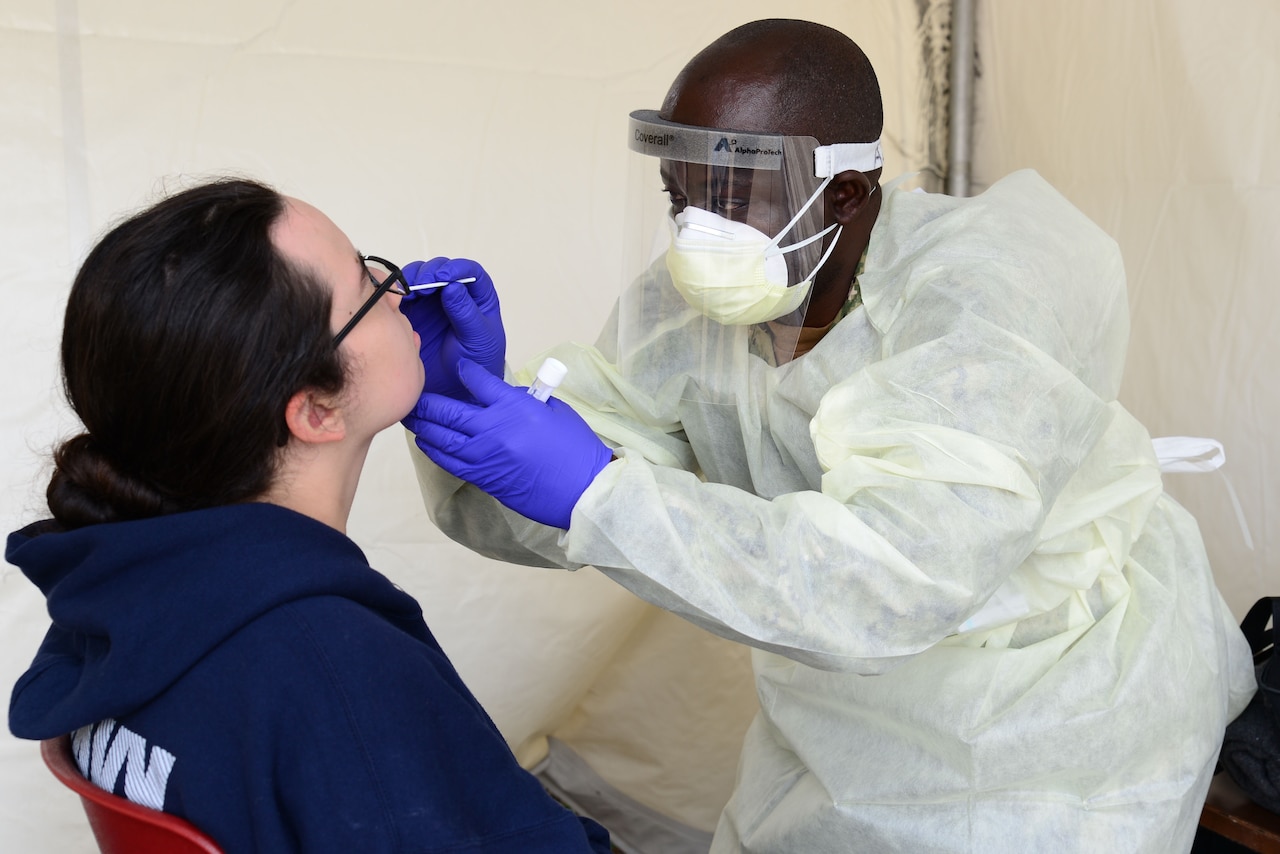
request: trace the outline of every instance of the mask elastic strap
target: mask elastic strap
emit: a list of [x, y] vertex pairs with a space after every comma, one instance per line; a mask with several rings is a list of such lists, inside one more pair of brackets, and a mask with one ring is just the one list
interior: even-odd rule
[[[804, 246], [823, 237], [834, 229], [838, 229], [835, 237], [812, 271], [808, 274], [807, 279], [812, 279], [827, 261], [837, 245], [843, 230], [843, 225], [836, 224], [826, 228], [817, 234], [803, 241], [784, 248], [778, 248], [772, 240], [770, 246], [776, 254], [784, 254]], [[827, 178], [818, 190], [805, 206], [806, 209], [824, 189], [831, 179]], [[804, 210], [803, 208], [786, 230], [791, 228]], [[868, 198], [874, 193], [877, 187], [873, 186]], [[780, 239], [781, 234], [775, 240]], [[769, 250], [765, 249], [767, 255]]]
[[[780, 240], [795, 226], [799, 219], [823, 192], [833, 178], [827, 177], [801, 209], [782, 231], [774, 238], [770, 242], [765, 251], [766, 256], [784, 254], [801, 248], [813, 242], [822, 238], [833, 230], [837, 228], [835, 224], [802, 241], [783, 247], [779, 247]], [[873, 185], [868, 197], [876, 191], [878, 185]]]
[[[843, 225], [838, 225], [839, 229], [836, 234], [830, 245], [814, 269], [810, 274], [809, 278], [813, 278], [825, 263], [834, 250], [839, 240], [842, 233]], [[877, 187], [873, 186], [871, 191], [868, 195], [868, 199], [874, 193]], [[823, 234], [830, 230], [829, 227]]]
[[[817, 264], [809, 274], [806, 279], [812, 280], [828, 259], [834, 250], [839, 240], [842, 233], [842, 226], [839, 225], [831, 227], [838, 229], [835, 236]], [[828, 228], [823, 234], [832, 229]]]
[[779, 246], [780, 242], [796, 225], [800, 219], [821, 195], [832, 180], [830, 176], [825, 178], [816, 190], [799, 210], [788, 224], [771, 240], [765, 251], [766, 256], [781, 254], [793, 251], [821, 238], [834, 229], [835, 225], [829, 227], [807, 239], [783, 248]]

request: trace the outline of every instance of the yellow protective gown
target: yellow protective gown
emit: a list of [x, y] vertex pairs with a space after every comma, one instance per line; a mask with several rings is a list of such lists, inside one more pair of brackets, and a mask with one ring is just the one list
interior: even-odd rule
[[[566, 533], [524, 520], [415, 454], [428, 510], [446, 534], [492, 557], [534, 565], [595, 566], [638, 595], [715, 633], [751, 645], [760, 709], [743, 745], [737, 785], [716, 831], [712, 852], [1166, 852], [1189, 849], [1226, 723], [1240, 711], [1255, 688], [1248, 650], [1214, 584], [1195, 521], [1165, 493], [1148, 432], [1116, 402], [1129, 330], [1123, 268], [1115, 243], [1036, 175], [1021, 171], [972, 199], [888, 190], [859, 280], [864, 302], [805, 356], [775, 369], [744, 353], [734, 383], [692, 376], [675, 301], [670, 322], [619, 330], [617, 317], [594, 348], [568, 344], [550, 351], [571, 369], [560, 392], [619, 453], [581, 497]], [[616, 336], [635, 345], [619, 358]], [[662, 288], [660, 275], [636, 286]]]

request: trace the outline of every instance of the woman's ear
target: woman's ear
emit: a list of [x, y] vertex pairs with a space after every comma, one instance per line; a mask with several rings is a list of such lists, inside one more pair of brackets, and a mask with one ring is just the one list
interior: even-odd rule
[[285, 413], [286, 423], [292, 436], [304, 444], [322, 444], [345, 439], [345, 424], [342, 410], [335, 402], [313, 390], [303, 390], [294, 394], [287, 403]]
[[870, 198], [877, 185], [879, 170], [870, 173], [866, 173], [850, 170], [837, 174], [832, 181], [832, 200], [834, 216], [837, 223], [847, 226], [858, 216]]

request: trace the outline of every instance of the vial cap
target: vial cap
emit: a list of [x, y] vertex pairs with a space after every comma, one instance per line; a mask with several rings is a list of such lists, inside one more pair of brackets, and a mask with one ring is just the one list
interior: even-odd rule
[[548, 357], [539, 368], [536, 376], [539, 381], [552, 388], [558, 387], [568, 372], [568, 367], [555, 358]]

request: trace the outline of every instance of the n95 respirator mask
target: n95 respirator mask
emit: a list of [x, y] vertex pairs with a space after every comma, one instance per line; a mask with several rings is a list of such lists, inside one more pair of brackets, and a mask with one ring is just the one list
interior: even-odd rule
[[[688, 207], [670, 217], [671, 241], [665, 260], [673, 285], [691, 306], [713, 320], [726, 325], [749, 325], [774, 320], [796, 311], [805, 301], [817, 273], [829, 256], [839, 238], [840, 226], [830, 226], [806, 240], [784, 247], [778, 244], [809, 207], [819, 198], [829, 181], [824, 181], [782, 232], [772, 238], [750, 225], [732, 220], [696, 207]], [[785, 255], [825, 236], [835, 229], [836, 235], [818, 263], [802, 280], [791, 286]]]

